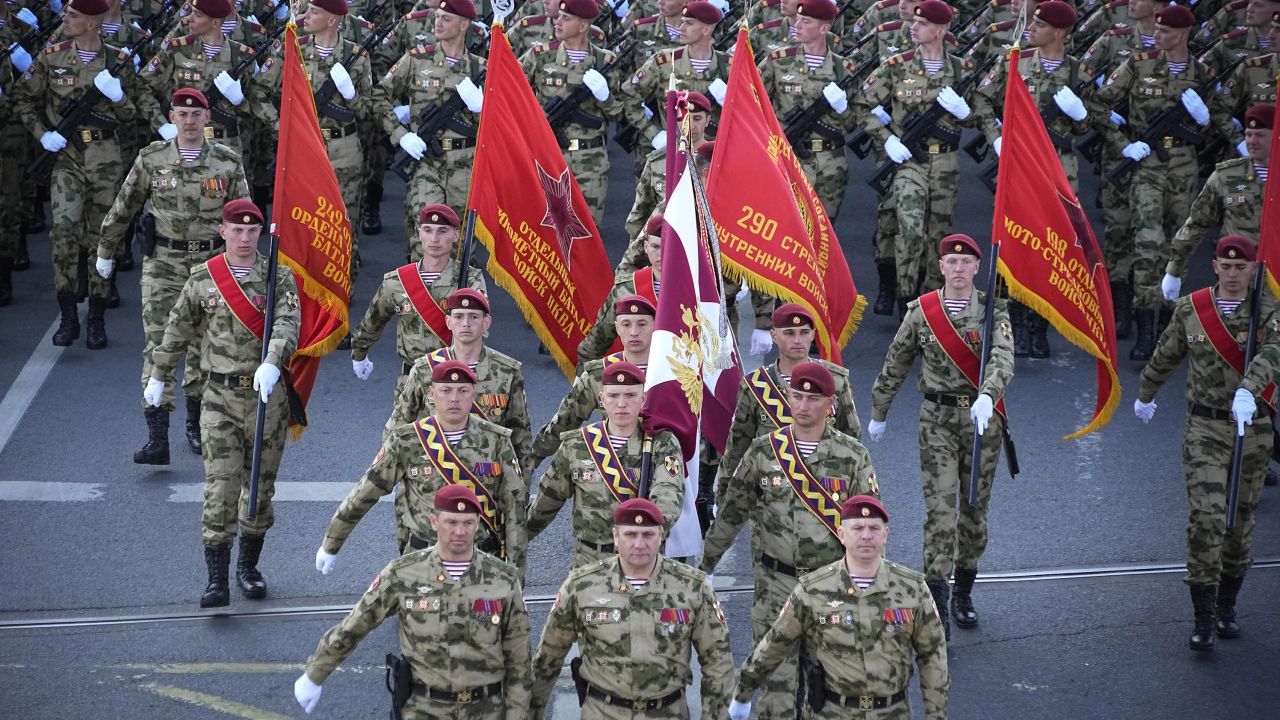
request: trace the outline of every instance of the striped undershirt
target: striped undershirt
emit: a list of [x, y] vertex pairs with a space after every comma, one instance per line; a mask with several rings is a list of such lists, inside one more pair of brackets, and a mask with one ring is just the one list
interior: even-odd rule
[[198, 159], [202, 151], [203, 147], [189, 148], [184, 148], [180, 146], [177, 149], [184, 163], [191, 163]]
[[712, 61], [710, 58], [703, 60], [694, 58], [690, 58], [690, 62], [694, 70], [699, 73], [705, 72], [709, 67]]
[[115, 36], [119, 31], [123, 24], [121, 23], [111, 23], [103, 22], [101, 25], [101, 29], [104, 35]]
[[471, 560], [458, 562], [442, 560], [442, 564], [444, 568], [454, 581], [458, 581], [467, 571], [471, 564]]
[[454, 58], [452, 57], [446, 56], [446, 61], [449, 67], [453, 67], [459, 62], [458, 58]]
[[1171, 75], [1178, 75], [1185, 71], [1189, 63], [1186, 61], [1180, 62], [1168, 61], [1167, 64], [1169, 71]]
[[807, 68], [812, 71], [818, 69], [822, 65], [825, 60], [825, 55], [821, 55], [805, 53], [804, 56], [805, 63]]
[[648, 578], [639, 578], [628, 576], [626, 576], [626, 579], [633, 589], [637, 590], [646, 586], [648, 582]]
[[571, 64], [578, 64], [586, 59], [588, 55], [588, 50], [572, 50], [566, 49], [566, 54]]
[[1253, 169], [1259, 180], [1265, 183], [1267, 180], [1268, 166], [1263, 163], [1253, 162]]
[[922, 58], [922, 62], [929, 76], [934, 75], [942, 69], [945, 60], [939, 59], [935, 60], [925, 59]]
[[680, 30], [678, 26], [674, 26], [668, 23], [665, 23], [666, 32], [667, 32], [669, 39], [674, 40], [678, 39], [680, 35]]
[[969, 300], [967, 298], [963, 299], [956, 299], [944, 298], [944, 306], [950, 315], [956, 315], [964, 311]]
[[84, 64], [90, 64], [97, 56], [97, 51], [91, 51], [81, 50], [77, 48], [77, 54], [80, 61]]
[[652, 284], [654, 292], [656, 296], [660, 291], [661, 282], [656, 278], [652, 280]]
[[849, 576], [851, 581], [856, 585], [859, 590], [864, 590], [874, 584], [875, 578], [873, 577], [864, 577], [853, 575], [852, 572]]
[[230, 34], [236, 29], [236, 20], [235, 18], [224, 20], [221, 24], [221, 31], [225, 36]]
[[1024, 30], [1022, 36], [1022, 40], [1025, 41], [1029, 40], [1029, 28]]
[[229, 263], [229, 267], [234, 277], [238, 280], [246, 278], [253, 266], [244, 266], [230, 265]]
[[1063, 61], [1062, 59], [1050, 59], [1042, 57], [1040, 59], [1043, 70], [1047, 73], [1051, 73], [1057, 70], [1062, 65]]
[[1218, 297], [1216, 300], [1218, 308], [1223, 316], [1230, 316], [1243, 302], [1243, 300], [1226, 300]]
[[796, 37], [796, 30], [795, 26], [789, 26], [788, 29], [788, 34], [790, 39], [794, 41]]
[[454, 431], [445, 431], [444, 433], [446, 440], [451, 446], [456, 444], [462, 440], [466, 432], [465, 426], [463, 429]]
[[441, 272], [431, 272], [419, 269], [419, 274], [424, 284], [428, 286], [432, 285], [437, 280], [441, 274]]
[[1260, 49], [1270, 49], [1271, 43], [1268, 35], [1258, 35], [1257, 38], [1258, 45]]
[[641, 373], [646, 373], [647, 371], [647, 363], [635, 363], [638, 368], [643, 372]]
[[624, 449], [629, 439], [629, 436], [625, 436], [609, 434], [610, 443], [615, 451]]
[[818, 441], [808, 441], [796, 440], [796, 445], [802, 455], [807, 456], [811, 454], [816, 450], [819, 443]]
[[1155, 43], [1155, 39], [1154, 34], [1149, 35], [1140, 33], [1139, 34], [1140, 41], [1143, 46], [1148, 48], [1153, 47]]
[[327, 59], [332, 55], [334, 48], [321, 46], [317, 44], [315, 48], [316, 53], [319, 57]]
[[220, 45], [214, 46], [202, 41], [203, 52], [207, 59], [211, 59], [215, 57], [220, 53], [222, 46]]
[[783, 385], [789, 386], [790, 382], [790, 374], [780, 373], [779, 374], [782, 381]]

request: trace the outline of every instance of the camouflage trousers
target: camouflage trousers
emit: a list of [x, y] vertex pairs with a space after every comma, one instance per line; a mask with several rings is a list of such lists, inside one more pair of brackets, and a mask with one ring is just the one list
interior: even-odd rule
[[0, 130], [0, 257], [14, 257], [17, 252], [20, 228], [30, 211], [29, 192], [33, 185], [26, 181], [27, 159], [31, 136], [22, 124], [9, 118]]
[[[938, 266], [937, 243], [951, 230], [955, 206], [958, 177], [958, 152], [948, 152], [929, 156], [924, 164], [912, 160], [898, 166], [890, 188], [896, 204], [897, 231], [894, 235], [898, 290], [899, 297], [916, 298], [921, 292], [941, 287], [941, 272]], [[916, 290], [922, 273], [924, 277], [923, 286]]]
[[249, 388], [241, 389], [210, 383], [203, 392], [200, 425], [203, 448], [202, 453], [206, 476], [202, 517], [202, 536], [204, 544], [230, 544], [239, 532], [246, 535], [263, 535], [272, 527], [274, 520], [272, 501], [275, 480], [285, 445], [288, 415], [287, 391], [281, 379], [269, 398], [265, 417], [256, 516], [250, 520], [247, 513], [259, 393]]
[[50, 231], [55, 287], [58, 292], [74, 292], [76, 288], [78, 257], [85, 252], [89, 258], [88, 274], [90, 296], [106, 299], [110, 283], [93, 269], [93, 259], [101, 239], [101, 225], [115, 198], [123, 173], [123, 163], [118, 145], [113, 138], [87, 143], [83, 155], [70, 147], [60, 153], [53, 167], [50, 186], [53, 223]]
[[1217, 585], [1221, 577], [1243, 577], [1252, 565], [1250, 552], [1256, 512], [1273, 443], [1273, 425], [1265, 416], [1255, 418], [1253, 425], [1246, 428], [1237, 513], [1236, 525], [1230, 532], [1225, 528], [1229, 473], [1234, 443], [1236, 425], [1234, 421], [1217, 421], [1187, 414], [1182, 448], [1183, 464], [1189, 510], [1187, 533], [1187, 574], [1184, 579], [1188, 585]]
[[[1118, 189], [1104, 178], [1100, 182], [1104, 224], [1105, 258], [1110, 280], [1117, 282], [1127, 282], [1132, 269], [1134, 249], [1134, 237], [1131, 230], [1132, 210], [1129, 201], [1129, 193]], [[1111, 168], [1115, 167], [1123, 158], [1120, 154], [1120, 149], [1108, 143], [1103, 148], [1101, 164], [1104, 175]]]
[[891, 193], [879, 199], [876, 211], [877, 225], [875, 238], [874, 261], [878, 263], [895, 263], [895, 245], [898, 229], [896, 201]]
[[1001, 447], [1003, 421], [998, 414], [994, 415], [983, 437], [980, 461], [978, 500], [974, 508], [968, 505], [974, 425], [969, 416], [969, 409], [943, 406], [925, 400], [921, 406], [919, 428], [921, 475], [926, 513], [923, 535], [924, 574], [930, 579], [949, 579], [955, 567], [975, 570], [987, 544], [987, 510]]
[[[191, 270], [220, 252], [220, 250], [192, 253], [157, 246], [152, 257], [143, 257], [141, 286], [142, 294], [142, 317], [145, 342], [141, 382], [144, 389], [152, 374], [151, 352], [163, 339], [171, 310], [179, 297]], [[200, 367], [200, 343], [188, 344], [185, 357], [182, 387], [187, 397], [201, 397], [206, 377]], [[174, 383], [166, 381], [161, 407], [172, 412], [175, 407]], [[142, 401], [144, 410], [148, 406]]]
[[[757, 560], [754, 570], [755, 582], [751, 613], [753, 645], [758, 645], [780, 614], [783, 606], [798, 582], [797, 578], [768, 569]], [[783, 661], [763, 684], [761, 698], [755, 705], [756, 710], [755, 717], [761, 720], [785, 718], [791, 720], [795, 717], [795, 696], [798, 684], [798, 653]]]
[[451, 699], [447, 700], [432, 699], [426, 694], [424, 686], [418, 684], [416, 677], [412, 694], [400, 712], [405, 720], [503, 720], [507, 717], [505, 699], [501, 696], [489, 696], [466, 703], [461, 703]]
[[1140, 163], [1133, 176], [1129, 199], [1132, 210], [1132, 225], [1134, 244], [1132, 267], [1134, 278], [1134, 308], [1157, 308], [1163, 302], [1160, 285], [1166, 263], [1170, 241], [1184, 221], [1195, 194], [1198, 172], [1195, 147], [1169, 148], [1170, 160], [1166, 163], [1159, 162], [1154, 153]]
[[808, 158], [801, 159], [800, 163], [823, 205], [829, 219], [833, 220], [837, 216], [842, 205], [848, 178], [848, 164], [843, 144], [838, 144], [834, 149], [813, 151]]
[[364, 156], [362, 184], [366, 188], [372, 185], [382, 185], [391, 155], [391, 146], [389, 137], [377, 122], [368, 122], [361, 125], [360, 135]]
[[406, 251], [412, 263], [421, 258], [421, 245], [417, 236], [418, 215], [425, 205], [440, 203], [447, 204], [457, 212], [465, 209], [470, 183], [474, 148], [457, 150], [445, 150], [443, 159], [426, 153], [422, 160], [417, 162], [413, 175], [407, 185], [404, 206]]
[[[358, 252], [360, 207], [363, 199], [364, 183], [364, 158], [359, 138], [356, 134], [345, 137], [327, 140], [325, 144], [328, 156], [334, 171], [346, 209], [346, 213], [352, 229], [351, 235], [353, 256]], [[351, 266], [351, 281], [354, 285], [358, 272], [358, 266], [353, 262]]]
[[[577, 150], [564, 150], [563, 154], [565, 161], [579, 186], [597, 227], [602, 227], [603, 215], [608, 186], [608, 173], [610, 165], [607, 146]], [[603, 134], [599, 136], [608, 139]]]

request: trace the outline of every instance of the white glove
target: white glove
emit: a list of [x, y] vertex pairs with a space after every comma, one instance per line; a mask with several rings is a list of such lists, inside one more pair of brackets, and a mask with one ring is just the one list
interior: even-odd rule
[[14, 43], [10, 48], [10, 60], [14, 67], [21, 73], [26, 73], [32, 62], [32, 57], [20, 44]]
[[732, 700], [728, 710], [728, 714], [731, 720], [748, 720], [752, 707], [752, 702], [742, 703], [736, 700]]
[[773, 346], [772, 338], [769, 331], [761, 329], [753, 329], [751, 336], [751, 342], [750, 351], [751, 355], [759, 356], [767, 353]]
[[46, 151], [53, 152], [58, 152], [65, 148], [67, 144], [66, 138], [56, 131], [50, 130], [43, 134], [40, 141], [42, 146]]
[[145, 402], [150, 406], [155, 407], [159, 407], [162, 401], [162, 397], [165, 387], [165, 382], [151, 378], [148, 381], [143, 393]]
[[661, 130], [655, 134], [651, 140], [651, 146], [655, 149], [665, 149], [667, 144], [667, 133], [665, 130]]
[[1200, 96], [1192, 89], [1188, 88], [1181, 96], [1181, 103], [1188, 113], [1197, 124], [1202, 127], [1208, 125], [1210, 119], [1208, 110]]
[[835, 82], [829, 82], [823, 89], [823, 96], [834, 111], [838, 114], [844, 114], [848, 106], [848, 99], [846, 93]]
[[901, 164], [911, 159], [911, 153], [896, 135], [891, 135], [885, 142], [884, 148], [890, 160], [897, 164]]
[[475, 85], [471, 78], [466, 77], [455, 86], [455, 89], [470, 111], [477, 114], [481, 112], [483, 101], [483, 91]]
[[421, 160], [427, 147], [424, 141], [415, 133], [410, 132], [402, 136], [398, 144], [411, 157], [415, 160]]
[[606, 102], [610, 96], [610, 90], [606, 78], [594, 68], [590, 68], [584, 73], [583, 82], [598, 102]]
[[95, 87], [108, 99], [115, 104], [123, 99], [124, 95], [121, 83], [118, 79], [112, 76], [108, 70], [104, 69], [97, 74], [94, 78]]
[[56, 14], [61, 12], [64, 3], [60, 0], [50, 0], [48, 6], [52, 12]]
[[1077, 95], [1073, 92], [1071, 88], [1064, 86], [1056, 92], [1053, 98], [1055, 103], [1062, 112], [1072, 120], [1078, 122], [1084, 120], [1087, 115], [1087, 111], [1083, 103]]
[[95, 259], [95, 269], [100, 276], [104, 278], [109, 278], [114, 268], [114, 260], [101, 258], [100, 257]]
[[329, 76], [333, 81], [337, 90], [345, 100], [350, 101], [354, 99], [357, 93], [350, 75], [346, 68], [340, 63], [336, 63], [329, 69]]
[[997, 138], [991, 143], [992, 147], [998, 159], [1001, 154], [1002, 136]]
[[253, 389], [259, 392], [261, 401], [265, 403], [269, 397], [280, 377], [280, 370], [274, 364], [268, 363], [262, 363], [254, 373]]
[[1109, 119], [1113, 126], [1117, 128], [1127, 124], [1127, 120], [1121, 115], [1115, 111], [1111, 111]]
[[646, 104], [642, 104], [641, 108], [645, 115], [647, 120], [652, 120], [654, 117], [654, 113], [652, 109]]
[[727, 87], [726, 83], [721, 78], [717, 78], [708, 85], [708, 90], [718, 104], [723, 106]]
[[175, 124], [171, 123], [166, 123], [158, 128], [158, 134], [165, 142], [170, 141], [177, 137], [178, 131]]
[[1245, 141], [1241, 140], [1236, 147], [1237, 153], [1242, 157], [1247, 157], [1248, 153]]
[[937, 102], [949, 113], [959, 120], [965, 120], [971, 113], [968, 103], [952, 89], [951, 86], [946, 86], [940, 90], [937, 96]]
[[613, 7], [613, 9], [615, 16], [620, 19], [625, 18], [630, 12], [629, 4], [626, 0], [622, 0]]
[[289, 3], [281, 2], [277, 7], [274, 16], [277, 20], [284, 20], [289, 14], [290, 10]]
[[15, 15], [16, 19], [31, 27], [37, 30], [39, 26], [38, 19], [32, 11], [26, 8], [21, 8]]
[[1244, 435], [1246, 425], [1252, 425], [1253, 417], [1257, 409], [1257, 405], [1252, 393], [1243, 388], [1237, 388], [1232, 404], [1232, 413], [1237, 425], [1237, 433], [1240, 437]]
[[295, 681], [294, 688], [295, 698], [306, 714], [310, 714], [312, 712], [319, 700], [322, 692], [322, 686], [316, 684], [310, 680], [305, 672]]
[[1149, 423], [1155, 413], [1157, 406], [1155, 402], [1145, 403], [1139, 399], [1134, 402], [1134, 415], [1144, 423]]
[[328, 575], [332, 573], [335, 567], [337, 555], [326, 552], [322, 546], [317, 551], [315, 558], [315, 562], [316, 570], [324, 575]]
[[880, 421], [871, 419], [867, 427], [867, 435], [870, 440], [877, 443], [884, 435], [887, 425], [887, 421]]
[[971, 420], [975, 423], [978, 434], [984, 434], [993, 415], [994, 409], [994, 403], [992, 398], [986, 394], [980, 394], [970, 408], [970, 414]]
[[243, 91], [239, 80], [231, 77], [227, 71], [223, 71], [215, 77], [214, 82], [216, 87], [226, 100], [237, 106], [243, 103], [244, 99]]
[[1146, 142], [1138, 141], [1128, 145], [1123, 149], [1122, 154], [1125, 157], [1135, 161], [1140, 161], [1150, 155], [1150, 147]]
[[891, 124], [892, 120], [891, 116], [884, 109], [882, 105], [878, 105], [871, 109], [871, 114], [877, 118], [885, 127]]
[[366, 358], [361, 360], [352, 360], [353, 371], [356, 377], [361, 380], [367, 380], [370, 376], [373, 370], [374, 364]]
[[245, 20], [253, 24], [258, 25], [262, 24], [258, 19], [255, 14], [252, 14], [245, 16]]
[[401, 125], [408, 126], [411, 119], [411, 111], [409, 105], [398, 105], [393, 107], [393, 111]]
[[1172, 301], [1176, 300], [1179, 294], [1180, 290], [1181, 281], [1179, 277], [1166, 273], [1161, 282], [1161, 288], [1162, 294], [1165, 300]]

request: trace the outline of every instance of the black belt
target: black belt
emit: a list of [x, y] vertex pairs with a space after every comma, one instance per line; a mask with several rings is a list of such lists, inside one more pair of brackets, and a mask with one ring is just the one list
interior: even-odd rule
[[218, 385], [224, 385], [231, 388], [252, 389], [254, 377], [251, 375], [228, 375], [211, 371], [208, 376], [208, 380]]
[[239, 137], [239, 132], [238, 128], [234, 128], [218, 125], [206, 125], [203, 132], [206, 139], [221, 139]]
[[114, 129], [102, 128], [82, 128], [73, 132], [75, 132], [82, 142], [91, 142], [104, 140], [113, 138], [115, 135]]
[[773, 557], [767, 554], [762, 553], [760, 560], [761, 565], [771, 570], [793, 577], [797, 577], [801, 574], [806, 574], [814, 568], [802, 567], [797, 567], [784, 563]]
[[156, 246], [176, 250], [188, 252], [205, 252], [224, 247], [225, 241], [220, 237], [214, 240], [182, 240], [156, 235], [155, 240]]
[[412, 368], [414, 364], [407, 362], [402, 362], [402, 366], [401, 375], [408, 375]]
[[578, 542], [587, 547], [598, 552], [605, 553], [614, 553], [616, 549], [613, 543], [596, 544], [585, 540], [579, 539]]
[[823, 138], [814, 136], [810, 136], [807, 140], [803, 141], [801, 145], [806, 149], [812, 152], [826, 151], [842, 149], [843, 143], [838, 142]]
[[604, 691], [589, 683], [587, 683], [587, 696], [596, 699], [611, 705], [630, 709], [635, 712], [643, 712], [663, 709], [680, 700], [685, 692], [682, 688], [660, 698], [648, 700], [623, 698]]
[[927, 154], [933, 155], [950, 153], [959, 150], [958, 144], [940, 141], [935, 139], [921, 144], [920, 148]]
[[570, 151], [593, 149], [603, 147], [606, 143], [606, 138], [602, 136], [592, 138], [576, 138], [568, 139], [563, 148]]
[[[1231, 411], [1212, 408], [1198, 403], [1191, 403], [1189, 407], [1190, 414], [1194, 416], [1217, 421], [1234, 421], [1235, 419]], [[1259, 412], [1255, 412], [1254, 419], [1266, 421], [1271, 418], [1270, 411], [1270, 407], [1264, 404], [1259, 404]]]
[[880, 709], [894, 705], [904, 700], [907, 694], [904, 690], [887, 697], [868, 695], [843, 695], [826, 689], [825, 696], [827, 700], [841, 705], [845, 707], [863, 709], [861, 710]]
[[472, 138], [465, 138], [443, 137], [439, 139], [440, 145], [443, 150], [461, 150], [475, 147], [476, 140]]
[[411, 534], [409, 535], [408, 544], [409, 548], [416, 550], [426, 549], [432, 546], [432, 544], [426, 540], [416, 535]]
[[923, 396], [925, 400], [942, 406], [960, 408], [969, 408], [973, 402], [968, 395], [956, 395], [932, 393], [924, 393]]
[[358, 128], [356, 122], [351, 124], [337, 128], [321, 128], [321, 133], [324, 140], [338, 139], [344, 137], [357, 134]]
[[503, 682], [497, 682], [490, 685], [456, 691], [441, 690], [427, 687], [418, 683], [414, 683], [424, 688], [425, 693], [430, 699], [446, 701], [462, 704], [473, 702], [485, 698], [501, 694], [503, 687]]

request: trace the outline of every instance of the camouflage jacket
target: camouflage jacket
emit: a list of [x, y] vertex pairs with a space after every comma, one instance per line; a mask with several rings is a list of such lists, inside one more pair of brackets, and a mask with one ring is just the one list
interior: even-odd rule
[[612, 290], [601, 305], [596, 321], [577, 348], [579, 363], [602, 358], [607, 354], [618, 339], [615, 323], [616, 319], [614, 308], [616, 302], [625, 297], [637, 293], [633, 273], [616, 277]]
[[[925, 110], [935, 103], [938, 93], [942, 88], [955, 85], [963, 78], [966, 70], [964, 61], [949, 53], [942, 69], [932, 76], [928, 74], [916, 49], [889, 58], [873, 71], [863, 83], [861, 93], [851, 94], [855, 101], [855, 114], [866, 132], [876, 139], [877, 145], [883, 146], [891, 134], [903, 135], [902, 124], [911, 113]], [[959, 126], [971, 126], [974, 122], [973, 114], [963, 122], [945, 112], [938, 124], [939, 129], [959, 133]], [[887, 127], [869, 111], [876, 106], [882, 106], [891, 116], [894, 122]]]
[[[621, 92], [624, 97], [624, 112], [629, 123], [642, 132], [642, 142], [662, 128], [663, 117], [660, 112], [650, 121], [645, 114], [641, 104], [648, 102], [653, 106], [662, 107], [668, 90], [701, 92], [711, 98], [709, 87], [714, 80], [720, 79], [727, 83], [729, 70], [729, 59], [725, 53], [713, 49], [710, 64], [706, 70], [699, 72], [694, 68], [686, 47], [660, 51], [641, 66], [621, 88]], [[721, 111], [712, 98], [713, 108], [711, 115], [713, 124], [719, 117]]]
[[[50, 45], [40, 52], [34, 52], [31, 65], [20, 81], [6, 92], [13, 91], [12, 104], [16, 115], [37, 140], [46, 132], [56, 127], [60, 117], [59, 110], [64, 103], [77, 101], [87, 93], [98, 95], [95, 114], [116, 125], [134, 120], [138, 113], [129, 92], [133, 81], [133, 66], [125, 51], [106, 43], [102, 44], [95, 58], [87, 65], [79, 59], [74, 41], [68, 40]], [[125, 94], [119, 103], [114, 103], [101, 96], [94, 83], [94, 78], [112, 63], [123, 63], [117, 74]], [[78, 158], [82, 155], [69, 140], [67, 148], [59, 152]], [[44, 152], [37, 144], [36, 151]], [[95, 127], [87, 124], [86, 130]]]
[[[313, 93], [317, 91], [330, 80], [330, 70], [334, 65], [341, 64], [347, 55], [357, 50], [358, 44], [340, 34], [337, 44], [328, 57], [320, 56], [312, 35], [305, 35], [298, 38], [299, 51], [304, 71]], [[329, 102], [336, 107], [351, 111], [355, 117], [351, 123], [367, 120], [371, 99], [372, 79], [369, 55], [363, 54], [347, 69], [356, 91], [356, 97], [349, 101], [336, 91]], [[269, 95], [278, 103], [281, 96], [281, 85], [283, 78], [283, 57], [271, 57], [263, 62], [258, 81]], [[343, 123], [319, 111], [318, 118], [322, 132], [347, 128], [350, 123]]]
[[692, 681], [691, 658], [696, 650], [702, 676], [701, 693], [703, 718], [724, 718], [733, 681], [733, 665], [728, 628], [722, 608], [705, 574], [681, 563], [660, 556], [646, 586], [634, 590], [623, 575], [618, 557], [575, 568], [561, 587], [545, 626], [533, 664], [532, 716], [540, 718], [571, 646], [577, 642], [582, 659], [581, 676], [600, 690], [627, 699], [655, 699], [686, 687]]
[[1185, 274], [1188, 261], [1209, 231], [1216, 231], [1215, 237], [1229, 235], [1241, 235], [1257, 243], [1259, 235], [1265, 184], [1255, 173], [1252, 160], [1248, 158], [1235, 158], [1218, 164], [1193, 202], [1188, 217], [1173, 239], [1168, 251], [1167, 273], [1179, 277]]
[[[1079, 62], [1068, 54], [1053, 72], [1045, 72], [1038, 50], [1031, 50], [1020, 58], [1019, 72], [1027, 87], [1030, 95], [1044, 117], [1052, 118], [1049, 128], [1068, 141], [1070, 136], [1084, 134], [1088, 129], [1088, 118], [1076, 122], [1060, 111], [1054, 100], [1054, 95], [1062, 88], [1070, 88], [1080, 96], [1085, 94], [1083, 89], [1077, 87], [1081, 78]], [[1008, 70], [1006, 63], [998, 62], [981, 82], [972, 96], [973, 112], [983, 133], [990, 142], [999, 137]], [[1055, 144], [1060, 155], [1065, 151]]]
[[569, 391], [550, 420], [536, 434], [533, 441], [534, 467], [553, 454], [559, 445], [561, 436], [565, 431], [579, 427], [600, 408], [599, 398], [602, 388], [602, 377], [606, 359], [596, 359], [584, 363], [578, 372]]
[[[639, 44], [632, 58], [632, 68], [637, 69], [662, 52], [673, 50], [681, 47], [678, 38], [672, 39], [668, 33], [666, 27], [667, 19], [657, 14], [642, 16], [637, 13], [632, 30], [632, 36]], [[680, 22], [680, 18], [676, 17], [674, 22], [677, 27]]]
[[[556, 40], [554, 23], [555, 19], [544, 14], [528, 15], [510, 23], [509, 38], [514, 54], [519, 58], [540, 45], [546, 45]], [[595, 25], [591, 25], [588, 30], [589, 41], [594, 44], [604, 43], [607, 39], [604, 31]], [[525, 2], [525, 8], [543, 7], [540, 2]]]
[[[520, 57], [520, 63], [539, 103], [546, 109], [555, 101], [567, 97], [583, 84], [583, 75], [589, 70], [602, 71], [617, 58], [614, 52], [589, 44], [587, 58], [577, 64], [571, 63], [566, 50], [558, 40], [550, 43], [536, 45]], [[582, 112], [600, 122], [599, 127], [592, 128], [571, 118], [561, 126], [552, 129], [562, 133], [566, 139], [589, 139], [606, 136], [609, 121], [622, 120], [622, 103], [618, 95], [622, 71], [615, 69], [605, 76], [610, 92], [609, 98], [603, 103], [589, 93], [585, 102], [578, 106]]]
[[[410, 666], [415, 683], [452, 691], [477, 688], [499, 682], [504, 684], [506, 720], [527, 720], [530, 695], [530, 628], [517, 568], [477, 549], [468, 570], [456, 582], [445, 569], [435, 547], [396, 557], [379, 573], [350, 613], [338, 624], [325, 633], [304, 669], [313, 682], [323, 683], [360, 642], [390, 616], [399, 619], [399, 649]], [[418, 692], [405, 710], [426, 712], [413, 704], [423, 702]]]
[[1267, 53], [1249, 59], [1235, 69], [1221, 84], [1210, 106], [1214, 127], [1227, 141], [1230, 148], [1234, 149], [1243, 138], [1243, 131], [1236, 124], [1243, 120], [1244, 114], [1253, 105], [1277, 102], [1276, 78], [1280, 71], [1280, 53]]
[[[409, 132], [416, 131], [418, 117], [424, 106], [446, 102], [456, 94], [455, 86], [468, 76], [474, 81], [484, 69], [484, 58], [469, 54], [450, 67], [443, 49], [437, 44], [415, 47], [402, 55], [375, 87], [372, 93], [370, 113], [381, 119], [383, 128], [389, 135], [393, 146], [398, 145], [400, 138]], [[401, 104], [404, 98], [408, 99], [411, 116], [410, 127], [402, 126], [394, 111], [394, 107]], [[475, 124], [479, 117], [463, 106], [454, 117], [468, 124]], [[447, 126], [440, 137], [465, 137]]]
[[[362, 360], [367, 357], [369, 349], [377, 342], [386, 326], [394, 315], [398, 318], [396, 337], [397, 352], [403, 363], [410, 363], [444, 346], [439, 337], [430, 329], [414, 307], [396, 271], [392, 270], [385, 274], [364, 316], [351, 335], [351, 356], [353, 360]], [[443, 306], [449, 294], [458, 289], [458, 266], [456, 260], [450, 259], [437, 279], [427, 287], [433, 300]], [[487, 285], [482, 273], [473, 269], [468, 274], [469, 286], [487, 294]]]
[[950, 684], [944, 630], [923, 574], [883, 559], [873, 584], [860, 591], [851, 580], [843, 558], [801, 577], [773, 625], [742, 666], [733, 698], [746, 702], [769, 675], [803, 643], [809, 658], [825, 669], [827, 691], [849, 696], [872, 695], [886, 698], [907, 689], [915, 665], [918, 669], [926, 719], [941, 720], [947, 718], [947, 704]]
[[[1190, 57], [1186, 70], [1176, 75], [1170, 75], [1167, 59], [1163, 51], [1153, 50], [1133, 54], [1116, 68], [1094, 95], [1094, 103], [1089, 109], [1100, 116], [1109, 116], [1109, 108], [1127, 98], [1129, 102], [1129, 112], [1125, 117], [1128, 122], [1119, 132], [1127, 132], [1129, 138], [1137, 138], [1147, 129], [1149, 116], [1156, 112], [1176, 106], [1181, 110], [1180, 97], [1185, 90], [1194, 88], [1213, 75], [1213, 69]], [[1211, 101], [1206, 92], [1203, 98]], [[1152, 162], [1151, 157], [1143, 162]]]
[[857, 69], [853, 62], [828, 50], [822, 64], [813, 70], [808, 68], [803, 50], [798, 45], [770, 52], [758, 65], [763, 84], [779, 119], [785, 119], [790, 112], [805, 109], [816, 101], [821, 102], [823, 111], [810, 135], [813, 140], [835, 141], [837, 151], [842, 157], [844, 148], [840, 144], [841, 138], [856, 127], [855, 115], [849, 108], [842, 114], [837, 114], [826, 101], [823, 95], [824, 88], [831, 83], [838, 83]]
[[[246, 59], [256, 57], [253, 47], [226, 37], [218, 54], [211, 58], [205, 55], [201, 35], [188, 35], [170, 40], [165, 45], [140, 72], [140, 78], [149, 90], [140, 96], [139, 107], [142, 117], [154, 131], [168, 122], [169, 99], [173, 92], [182, 88], [193, 88], [207, 94], [215, 87], [214, 80], [223, 71], [229, 72]], [[241, 121], [255, 119], [273, 126], [279, 117], [264, 87], [259, 87], [255, 77], [255, 67], [251, 65], [239, 78], [244, 98], [240, 105], [234, 105], [217, 91], [209, 98], [211, 107]], [[215, 119], [210, 126], [226, 130]]]

